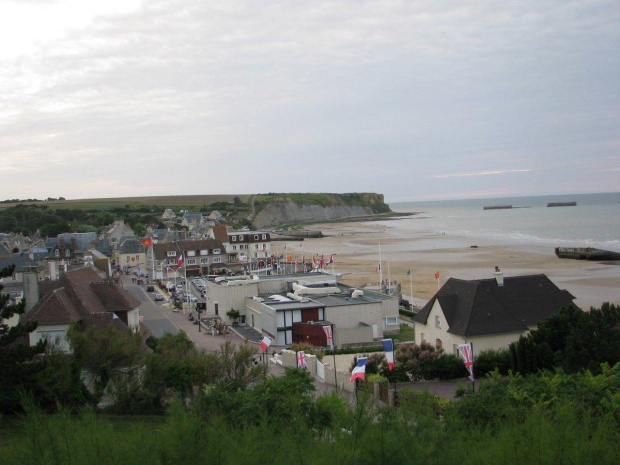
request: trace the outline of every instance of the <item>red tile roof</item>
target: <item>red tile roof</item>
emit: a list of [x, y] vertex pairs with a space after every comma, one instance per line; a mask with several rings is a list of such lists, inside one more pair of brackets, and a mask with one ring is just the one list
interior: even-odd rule
[[54, 324], [70, 324], [98, 314], [108, 314], [107, 319], [113, 317], [112, 312], [125, 312], [136, 308], [140, 305], [140, 301], [126, 292], [119, 284], [102, 280], [96, 271], [90, 267], [86, 267], [70, 271], [61, 277], [30, 311], [24, 315], [23, 321], [37, 321], [41, 324], [49, 325]]

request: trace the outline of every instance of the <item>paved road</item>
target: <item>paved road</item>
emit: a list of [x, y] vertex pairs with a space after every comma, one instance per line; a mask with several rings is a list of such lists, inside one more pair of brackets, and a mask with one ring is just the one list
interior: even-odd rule
[[141, 286], [136, 284], [131, 283], [131, 277], [124, 277], [123, 282], [128, 292], [141, 301], [140, 312], [144, 319], [143, 323], [155, 337], [161, 337], [166, 333], [177, 334], [180, 328], [170, 319], [166, 313], [165, 302], [154, 302], [153, 298], [154, 294], [145, 292], [145, 286]]
[[[178, 310], [170, 308], [167, 301], [159, 302], [154, 301], [154, 293], [147, 293], [145, 285], [138, 285], [131, 282], [131, 276], [123, 276], [123, 283], [128, 292], [142, 302], [140, 309], [141, 314], [144, 318], [143, 324], [152, 332], [154, 336], [159, 337], [166, 333], [175, 334], [182, 330], [193, 340], [197, 347], [209, 350], [219, 350], [221, 345], [228, 341], [234, 344], [239, 345], [243, 343], [242, 339], [234, 333], [230, 333], [225, 335], [215, 336], [206, 333], [203, 327], [199, 333], [197, 324], [188, 319], [188, 310]], [[161, 293], [167, 300], [168, 296], [167, 293], [161, 290], [156, 287], [156, 293]]]

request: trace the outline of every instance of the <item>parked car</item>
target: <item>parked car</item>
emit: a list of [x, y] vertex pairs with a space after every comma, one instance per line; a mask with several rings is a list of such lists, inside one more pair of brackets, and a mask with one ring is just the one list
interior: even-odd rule
[[157, 293], [156, 295], [155, 293], [154, 300], [157, 301], [164, 301], [164, 296], [161, 294]]
[[148, 285], [146, 289], [148, 293], [149, 292], [154, 292], [155, 290], [154, 286], [152, 285]]
[[187, 301], [191, 303], [195, 303], [197, 302], [197, 298], [193, 295], [188, 295], [187, 297]]

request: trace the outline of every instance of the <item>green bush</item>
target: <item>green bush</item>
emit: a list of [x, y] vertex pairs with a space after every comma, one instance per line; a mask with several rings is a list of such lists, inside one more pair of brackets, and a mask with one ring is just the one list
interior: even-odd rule
[[483, 351], [474, 359], [474, 369], [476, 377], [481, 377], [497, 369], [501, 375], [508, 375], [511, 367], [510, 362], [510, 355], [508, 349], [503, 349], [499, 350], [489, 350]]

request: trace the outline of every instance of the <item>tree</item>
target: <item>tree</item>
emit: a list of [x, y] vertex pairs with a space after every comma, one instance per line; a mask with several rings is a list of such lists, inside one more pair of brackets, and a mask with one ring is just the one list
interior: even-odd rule
[[[42, 353], [45, 349], [45, 341], [40, 342], [34, 346], [29, 346], [28, 334], [35, 330], [37, 326], [37, 322], [18, 323], [10, 327], [4, 322], [25, 311], [25, 301], [23, 300], [18, 304], [11, 304], [9, 295], [0, 293], [0, 315], [1, 319], [0, 332], [0, 412], [12, 412], [20, 409], [20, 397], [22, 393], [32, 392], [34, 387], [36, 374], [43, 369], [43, 362], [35, 359], [36, 355]], [[0, 270], [0, 278], [13, 276], [15, 266], [12, 265]], [[0, 290], [4, 287], [0, 283]]]
[[612, 365], [620, 361], [620, 346], [617, 341], [620, 334], [618, 327], [620, 320], [620, 307], [606, 303], [599, 309], [592, 309], [587, 313], [573, 306], [564, 307], [557, 313], [538, 325], [537, 329], [510, 345], [511, 369], [522, 374], [533, 373], [545, 369], [560, 368], [570, 373], [588, 369], [594, 373], [600, 373], [602, 363], [606, 362]]
[[70, 344], [77, 363], [91, 374], [93, 378], [93, 385], [94, 397], [96, 401], [100, 399], [111, 378], [115, 372], [119, 372], [123, 369], [134, 367], [140, 359], [139, 348], [143, 339], [140, 334], [131, 332], [128, 328], [124, 330], [111, 323], [103, 329], [93, 326], [83, 329], [76, 324], [71, 327], [67, 333], [67, 338]]
[[237, 321], [240, 317], [240, 313], [238, 310], [232, 309], [225, 313], [232, 321], [234, 326], [237, 322]]

